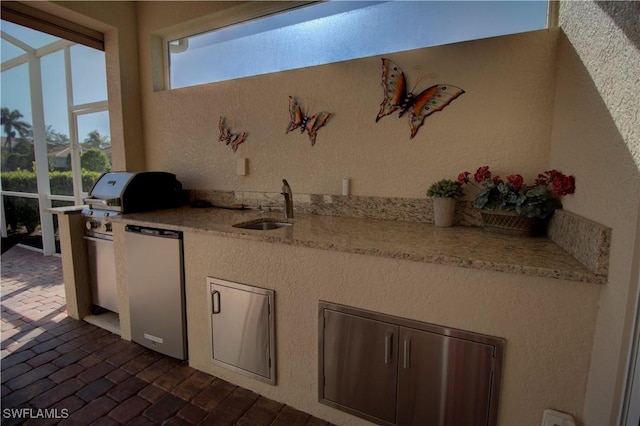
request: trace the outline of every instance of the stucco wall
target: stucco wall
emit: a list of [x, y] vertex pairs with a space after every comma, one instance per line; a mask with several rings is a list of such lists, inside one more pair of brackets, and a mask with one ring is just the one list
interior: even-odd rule
[[[150, 51], [151, 34], [179, 21], [170, 22], [172, 5], [144, 2], [138, 5], [138, 18], [147, 167], [175, 172], [186, 188], [255, 191], [278, 191], [281, 177], [286, 177], [295, 193], [340, 193], [342, 177], [351, 177], [352, 195], [424, 197], [429, 183], [444, 177], [456, 178], [458, 172], [489, 164], [502, 173], [521, 172], [532, 178], [548, 164], [556, 32], [552, 30], [477, 41], [387, 55], [405, 70], [410, 88], [422, 76], [418, 91], [437, 83], [454, 84], [467, 91], [442, 111], [430, 116], [412, 141], [407, 117], [388, 116], [374, 123], [382, 97], [380, 56], [169, 91], [152, 91], [152, 67]], [[288, 95], [295, 96], [308, 112], [328, 111], [334, 114], [327, 125], [319, 130], [316, 145], [312, 147], [306, 135], [295, 132], [284, 135], [289, 122]], [[223, 143], [218, 142], [218, 119], [222, 114], [233, 131], [247, 131], [248, 138], [235, 154]], [[243, 177], [236, 176], [236, 158], [248, 158], [249, 174]], [[188, 8], [180, 5], [183, 20]]]
[[[311, 249], [191, 233], [186, 233], [184, 240], [190, 364], [224, 379], [338, 424], [367, 424], [364, 421], [317, 403], [318, 300], [325, 300], [384, 313], [506, 338], [499, 417], [499, 425], [540, 425], [543, 410], [549, 407], [578, 414], [582, 407], [600, 285], [530, 277]], [[211, 362], [210, 311], [210, 293], [205, 280], [210, 276], [275, 290], [278, 385], [274, 387], [217, 366]]]
[[640, 115], [637, 110], [640, 90], [640, 2], [561, 2], [560, 23], [564, 34], [560, 37], [550, 164], [576, 174], [578, 188], [575, 195], [565, 201], [566, 208], [611, 227], [612, 231], [609, 284], [603, 288], [600, 304], [587, 392], [584, 407], [585, 425], [618, 424], [636, 305], [639, 278], [638, 261], [640, 250], [638, 246], [640, 227], [638, 212], [640, 196]]

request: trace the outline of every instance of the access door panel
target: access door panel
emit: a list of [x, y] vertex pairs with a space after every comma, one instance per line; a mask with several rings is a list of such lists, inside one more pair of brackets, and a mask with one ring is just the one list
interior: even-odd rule
[[323, 354], [324, 388], [321, 398], [377, 420], [382, 420], [389, 423], [395, 423], [396, 410], [397, 356], [397, 345], [398, 327], [387, 323], [325, 309], [324, 313]]
[[492, 386], [493, 346], [420, 330], [400, 327], [400, 351], [401, 355], [398, 378], [398, 425], [434, 425], [447, 426], [470, 425], [489, 425], [489, 412]]
[[215, 361], [248, 373], [269, 382], [275, 383], [275, 375], [273, 350], [274, 340], [274, 324], [271, 310], [273, 291], [221, 280], [209, 278], [211, 297], [212, 354]]

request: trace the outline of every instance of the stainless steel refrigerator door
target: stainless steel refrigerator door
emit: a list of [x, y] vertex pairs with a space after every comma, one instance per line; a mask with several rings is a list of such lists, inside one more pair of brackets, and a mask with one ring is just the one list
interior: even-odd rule
[[127, 283], [129, 294], [132, 340], [155, 351], [183, 360], [187, 358], [186, 329], [183, 275], [183, 255], [182, 240], [177, 238], [168, 238], [132, 232], [125, 232], [127, 271]]
[[234, 370], [275, 385], [275, 351], [273, 299], [274, 295], [273, 291], [208, 277], [211, 294], [212, 357], [214, 361]]
[[88, 256], [91, 285], [92, 301], [94, 305], [104, 308], [119, 314], [119, 306], [116, 279], [116, 271], [113, 241], [109, 240], [85, 236], [88, 252]]
[[492, 384], [493, 346], [414, 329], [400, 327], [400, 356], [398, 396], [398, 425], [426, 425], [447, 426], [470, 425], [486, 425], [490, 423], [489, 414]]
[[396, 388], [398, 359], [397, 354], [398, 327], [388, 323], [324, 309], [323, 356], [324, 385], [321, 398], [334, 403], [351, 411], [355, 411], [376, 422], [380, 420], [390, 423], [395, 423], [396, 415]]

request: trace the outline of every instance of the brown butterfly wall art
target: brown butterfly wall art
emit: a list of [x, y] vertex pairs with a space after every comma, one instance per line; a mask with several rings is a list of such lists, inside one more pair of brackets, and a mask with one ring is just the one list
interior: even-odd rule
[[400, 67], [390, 60], [382, 58], [382, 84], [384, 96], [376, 121], [377, 122], [383, 117], [390, 114], [399, 109], [399, 118], [408, 111], [412, 140], [428, 115], [440, 111], [455, 99], [465, 92], [461, 88], [446, 84], [438, 84], [430, 87], [415, 96], [412, 92], [407, 92], [405, 75]]
[[226, 145], [230, 145], [234, 153], [236, 152], [239, 145], [243, 143], [246, 139], [247, 133], [245, 132], [235, 134], [231, 132], [229, 128], [225, 126], [225, 121], [224, 117], [220, 116], [219, 123], [218, 127], [220, 132], [219, 139], [220, 142], [225, 142]]
[[327, 121], [330, 117], [331, 113], [324, 111], [318, 113], [312, 116], [306, 116], [303, 112], [297, 101], [291, 96], [289, 96], [289, 104], [290, 122], [286, 131], [287, 135], [291, 131], [299, 127], [301, 133], [307, 132], [312, 146], [315, 145], [315, 142], [318, 129], [325, 125]]

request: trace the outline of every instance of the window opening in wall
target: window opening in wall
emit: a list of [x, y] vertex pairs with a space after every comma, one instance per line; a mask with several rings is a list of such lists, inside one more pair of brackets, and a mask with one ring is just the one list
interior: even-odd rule
[[52, 214], [47, 213], [48, 208], [82, 204], [82, 199], [101, 173], [111, 169], [110, 133], [107, 98], [105, 56], [103, 51], [76, 43], [7, 21], [1, 20], [1, 94], [2, 110], [0, 179], [3, 251], [6, 247], [5, 238], [9, 244], [16, 241], [40, 249], [47, 255], [59, 251], [55, 236], [57, 226]]
[[327, 1], [313, 4], [193, 35], [165, 39], [168, 55], [170, 88], [178, 88], [359, 58], [464, 41], [547, 28], [548, 1]]

